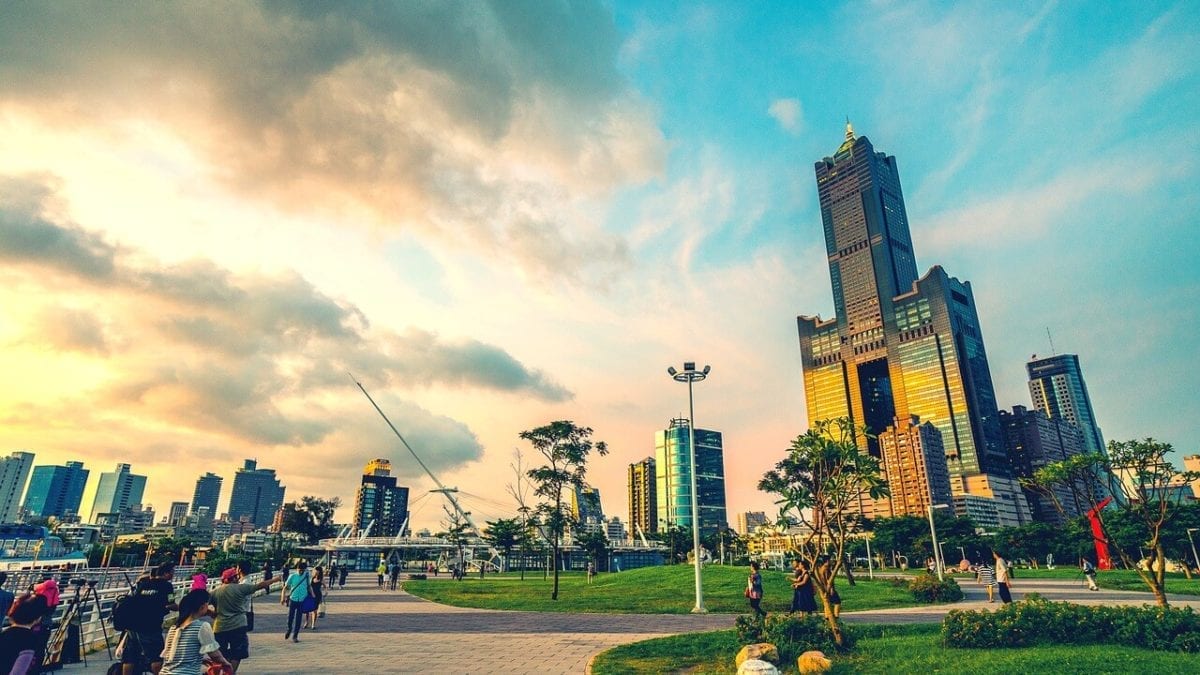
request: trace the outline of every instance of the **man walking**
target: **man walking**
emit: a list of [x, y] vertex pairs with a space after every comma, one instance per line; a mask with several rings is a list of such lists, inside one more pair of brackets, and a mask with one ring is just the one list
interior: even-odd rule
[[157, 674], [162, 667], [164, 643], [162, 628], [167, 613], [178, 609], [174, 596], [173, 580], [175, 564], [168, 562], [160, 565], [149, 575], [138, 579], [132, 594], [137, 597], [136, 614], [126, 639], [126, 645], [121, 658], [123, 675], [134, 675], [142, 672], [147, 665], [152, 673]]
[[1096, 569], [1086, 557], [1080, 559], [1081, 571], [1087, 582], [1088, 586], [1091, 591], [1098, 591], [1099, 589], [1096, 580]]
[[249, 657], [248, 620], [249, 603], [253, 595], [259, 590], [269, 590], [273, 580], [269, 577], [256, 584], [246, 583], [245, 579], [249, 572], [249, 563], [243, 560], [235, 567], [227, 569], [221, 575], [222, 584], [212, 592], [212, 602], [216, 610], [216, 615], [213, 628], [221, 653], [230, 661], [235, 674], [241, 662]]
[[1011, 587], [1009, 566], [1006, 560], [997, 552], [993, 551], [995, 563], [995, 574], [997, 587], [1002, 603], [1007, 604], [1012, 603], [1012, 597], [1010, 591]]

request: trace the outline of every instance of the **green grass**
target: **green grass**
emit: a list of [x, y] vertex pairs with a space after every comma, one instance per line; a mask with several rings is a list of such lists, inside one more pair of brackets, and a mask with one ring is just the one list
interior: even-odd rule
[[[1097, 582], [1099, 586], [1106, 589], [1136, 591], [1149, 593], [1149, 589], [1134, 570], [1114, 570], [1098, 571]], [[1022, 579], [1048, 579], [1071, 580], [1083, 584], [1083, 579], [1078, 569], [1073, 567], [1058, 567], [1052, 570], [1044, 569], [1018, 568], [1012, 578], [1018, 585]], [[1188, 595], [1200, 595], [1200, 576], [1189, 580], [1183, 572], [1167, 573], [1165, 583], [1167, 592]], [[970, 584], [975, 577], [971, 574], [953, 573], [952, 577], [959, 581], [960, 585], [964, 583]], [[924, 574], [923, 569], [916, 572], [909, 570], [902, 574]], [[886, 574], [894, 574], [895, 570], [888, 570]]]
[[[1196, 656], [1113, 646], [1063, 646], [1011, 649], [970, 650], [942, 648], [938, 624], [900, 626], [854, 626], [860, 637], [853, 655], [834, 658], [833, 674], [956, 673], [978, 675], [1100, 673], [1180, 673], [1197, 671]], [[593, 664], [594, 675], [614, 675], [624, 673], [657, 673], [685, 671], [704, 675], [735, 674], [733, 660], [740, 648], [733, 630], [652, 639], [611, 649], [598, 656]], [[785, 672], [795, 672], [794, 664], [786, 664]]]
[[[511, 574], [490, 576], [482, 580], [472, 576], [458, 583], [444, 579], [404, 581], [405, 590], [422, 598], [449, 605], [493, 609], [574, 612], [686, 614], [694, 605], [694, 572], [691, 566], [673, 565], [599, 574], [591, 585], [586, 584], [586, 575], [577, 572], [563, 573], [560, 579], [559, 600], [551, 600], [552, 579], [542, 579], [541, 575], [527, 574], [524, 581]], [[745, 613], [749, 611], [747, 600], [742, 596], [749, 568], [711, 565], [703, 569], [705, 607], [712, 613]], [[838, 585], [844, 611], [904, 607], [918, 604], [907, 591], [881, 580], [873, 581], [862, 578], [854, 588], [842, 581]], [[791, 588], [786, 573], [768, 570], [763, 572], [764, 594], [763, 608], [768, 611], [786, 611], [791, 605]]]

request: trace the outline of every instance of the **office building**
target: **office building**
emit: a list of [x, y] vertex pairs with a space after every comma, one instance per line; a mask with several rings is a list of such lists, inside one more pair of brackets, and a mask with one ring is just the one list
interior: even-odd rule
[[78, 514], [89, 472], [81, 462], [70, 461], [61, 466], [35, 466], [32, 471], [23, 506], [27, 518], [47, 518], [52, 516], [58, 518]]
[[101, 474], [89, 522], [95, 523], [100, 513], [117, 513], [134, 504], [141, 504], [143, 498], [146, 482], [146, 476], [131, 474], [131, 465], [122, 463], [117, 465], [113, 472], [105, 472]]
[[[655, 469], [659, 532], [671, 527], [693, 528], [691, 479], [692, 474], [689, 432], [689, 421], [685, 419], [672, 419], [668, 429], [656, 432]], [[694, 433], [696, 446], [695, 450], [699, 519], [699, 530], [703, 535], [727, 528], [726, 502], [724, 478], [722, 433], [715, 431], [696, 428]]]
[[736, 515], [736, 529], [740, 534], [744, 536], [752, 534], [756, 528], [767, 524], [767, 518], [765, 512], [759, 511], [753, 512], [741, 512]]
[[21, 509], [21, 502], [33, 463], [35, 457], [33, 453], [17, 451], [12, 453], [9, 457], [0, 459], [0, 523], [12, 523], [16, 522]]
[[237, 522], [245, 518], [256, 528], [266, 528], [271, 525], [276, 513], [283, 505], [286, 488], [282, 486], [273, 469], [258, 469], [256, 460], [246, 459], [243, 467], [237, 470], [232, 487], [229, 511], [230, 519]]
[[940, 431], [929, 422], [922, 423], [915, 415], [905, 420], [898, 419], [879, 436], [884, 472], [891, 495], [874, 503], [874, 517], [916, 516], [925, 517], [931, 504], [952, 504], [950, 480]]
[[407, 532], [409, 488], [397, 485], [397, 478], [391, 475], [390, 460], [380, 458], [372, 460], [365, 467], [355, 502], [354, 521], [355, 530], [368, 536], [387, 537], [394, 537], [400, 534], [402, 526]]
[[600, 500], [599, 490], [589, 485], [575, 488], [571, 493], [571, 505], [572, 517], [576, 520], [578, 532], [603, 532], [605, 519]]
[[655, 461], [653, 457], [647, 457], [639, 462], [630, 464], [627, 471], [628, 511], [629, 526], [631, 536], [643, 536], [657, 532], [657, 499], [655, 469]]
[[[1015, 405], [1011, 411], [999, 411], [999, 418], [1004, 434], [1006, 448], [1013, 466], [1013, 473], [1018, 478], [1032, 478], [1037, 471], [1048, 464], [1064, 460], [1086, 451], [1082, 429], [1062, 418], [1051, 419], [1043, 410], [1031, 410]], [[1064, 485], [1057, 485], [1053, 490], [1053, 497], [1041, 491], [1023, 488], [1035, 521], [1063, 525], [1067, 520], [1085, 514], [1090, 506], [1086, 502], [1087, 489], [1080, 485], [1075, 491]]]
[[217, 507], [223, 481], [222, 477], [209, 472], [198, 478], [196, 484], [191, 504], [191, 513], [195, 514], [202, 508], [207, 508], [208, 518], [214, 518], [218, 512]]
[[172, 526], [177, 526], [182, 525], [184, 520], [188, 514], [189, 507], [189, 503], [176, 501], [171, 503], [167, 518], [167, 525]]
[[1051, 419], [1063, 419], [1079, 428], [1083, 436], [1084, 446], [1088, 453], [1106, 453], [1104, 441], [1094, 413], [1077, 355], [1071, 354], [1062, 354], [1049, 357], [1039, 358], [1035, 355], [1026, 365], [1032, 402], [1035, 409], [1042, 411]]
[[[844, 142], [833, 155], [816, 163], [815, 169], [835, 310], [834, 318], [797, 317], [807, 411], [810, 422], [846, 417], [878, 437], [897, 419], [916, 417], [940, 431], [954, 494], [969, 493], [969, 485], [992, 485], [992, 481], [970, 481], [966, 478], [988, 473], [1007, 478], [1009, 470], [997, 416], [997, 407], [980, 324], [970, 284], [950, 276], [938, 265], [918, 279], [915, 251], [911, 240], [896, 158], [876, 151], [866, 137], [858, 137], [848, 124]], [[866, 450], [881, 458], [878, 438], [862, 440]]]
[[618, 517], [614, 516], [606, 522], [604, 526], [604, 531], [607, 539], [611, 542], [622, 542], [629, 538], [625, 530], [624, 524], [620, 521]]

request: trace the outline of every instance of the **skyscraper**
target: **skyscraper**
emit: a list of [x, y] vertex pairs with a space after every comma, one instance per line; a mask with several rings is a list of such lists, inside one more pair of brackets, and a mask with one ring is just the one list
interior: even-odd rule
[[229, 518], [235, 522], [245, 516], [257, 528], [265, 528], [271, 525], [276, 513], [283, 504], [286, 489], [276, 477], [274, 469], [258, 469], [256, 460], [246, 459], [243, 467], [237, 470], [232, 489], [229, 510]]
[[[693, 528], [689, 423], [688, 419], [672, 419], [668, 429], [656, 432], [655, 476], [658, 513], [658, 527], [661, 531], [673, 526]], [[720, 432], [696, 428], [694, 433], [696, 445], [696, 471], [700, 533], [707, 534], [727, 527], [726, 503], [724, 477], [722, 436]]]
[[36, 518], [61, 517], [78, 514], [89, 472], [80, 461], [68, 461], [62, 466], [37, 465], [33, 468], [23, 507], [28, 517]]
[[188, 502], [177, 501], [171, 503], [167, 519], [167, 524], [173, 526], [182, 525], [188, 513]]
[[598, 489], [588, 484], [573, 490], [571, 494], [571, 505], [572, 515], [578, 523], [578, 530], [582, 532], [600, 531], [604, 525], [605, 519], [600, 499], [600, 493]]
[[20, 508], [22, 499], [35, 456], [28, 452], [17, 451], [12, 453], [9, 457], [0, 459], [0, 523], [12, 523], [16, 521]]
[[1085, 382], [1082, 375], [1077, 354], [1064, 354], [1042, 358], [1033, 357], [1026, 365], [1029, 381], [1029, 387], [1034, 408], [1043, 412], [1052, 419], [1063, 419], [1081, 429], [1086, 450], [1090, 453], [1102, 453], [1106, 451], [1101, 431], [1097, 423]]
[[[1085, 451], [1083, 433], [1078, 427], [1062, 418], [1052, 419], [1042, 410], [1029, 410], [1022, 406], [1014, 406], [1011, 412], [999, 410], [999, 417], [1004, 434], [1007, 451], [1014, 468], [1014, 474], [1019, 478], [1030, 478], [1039, 469], [1051, 463], [1063, 460]], [[1066, 520], [1086, 513], [1090, 505], [1076, 501], [1076, 494], [1064, 485], [1054, 488], [1054, 496], [1065, 513], [1060, 513], [1050, 496], [1033, 490], [1023, 489], [1035, 520], [1063, 525]], [[1087, 494], [1081, 489], [1076, 493]]]
[[[996, 400], [970, 284], [951, 277], [938, 265], [919, 278], [895, 157], [876, 152], [867, 137], [857, 137], [848, 124], [844, 142], [833, 155], [816, 163], [815, 168], [836, 316], [829, 318], [798, 316], [798, 327], [809, 422], [846, 416], [878, 436], [895, 420], [918, 416], [922, 423], [931, 423], [941, 434], [954, 494], [969, 492], [967, 477], [987, 473], [1005, 477], [1009, 471], [998, 422]], [[864, 441], [871, 454], [881, 456], [878, 439]]]
[[207, 518], [215, 518], [218, 513], [217, 507], [223, 482], [223, 477], [208, 472], [197, 479], [190, 508], [192, 514], [197, 514], [199, 508], [207, 506]]
[[757, 527], [767, 524], [768, 521], [765, 512], [759, 511], [754, 512], [741, 512], [736, 515], [736, 530], [744, 536], [752, 534]]
[[369, 529], [367, 536], [393, 537], [399, 535], [401, 526], [407, 529], [409, 488], [397, 485], [397, 478], [391, 475], [390, 460], [380, 458], [372, 460], [365, 466], [356, 498], [354, 517], [355, 530]]
[[931, 504], [952, 504], [951, 487], [941, 435], [936, 427], [913, 416], [906, 420], [897, 420], [879, 436], [885, 474], [890, 490], [890, 496], [876, 502], [874, 512], [875, 517], [890, 517], [907, 515], [924, 517]]
[[657, 499], [655, 471], [655, 461], [653, 457], [647, 457], [639, 462], [630, 464], [627, 471], [628, 512], [630, 536], [644, 535], [657, 532]]
[[101, 474], [89, 522], [96, 523], [100, 513], [118, 513], [130, 506], [142, 504], [146, 480], [146, 476], [131, 474], [131, 465], [122, 463], [117, 465], [113, 472], [105, 472]]

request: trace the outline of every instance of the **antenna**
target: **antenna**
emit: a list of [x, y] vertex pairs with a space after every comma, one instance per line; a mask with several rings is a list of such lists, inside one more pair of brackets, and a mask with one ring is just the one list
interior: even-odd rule
[[1049, 327], [1046, 327], [1046, 331], [1051, 351], [1052, 356], [1056, 356], [1056, 352], [1053, 341], [1051, 333]]

